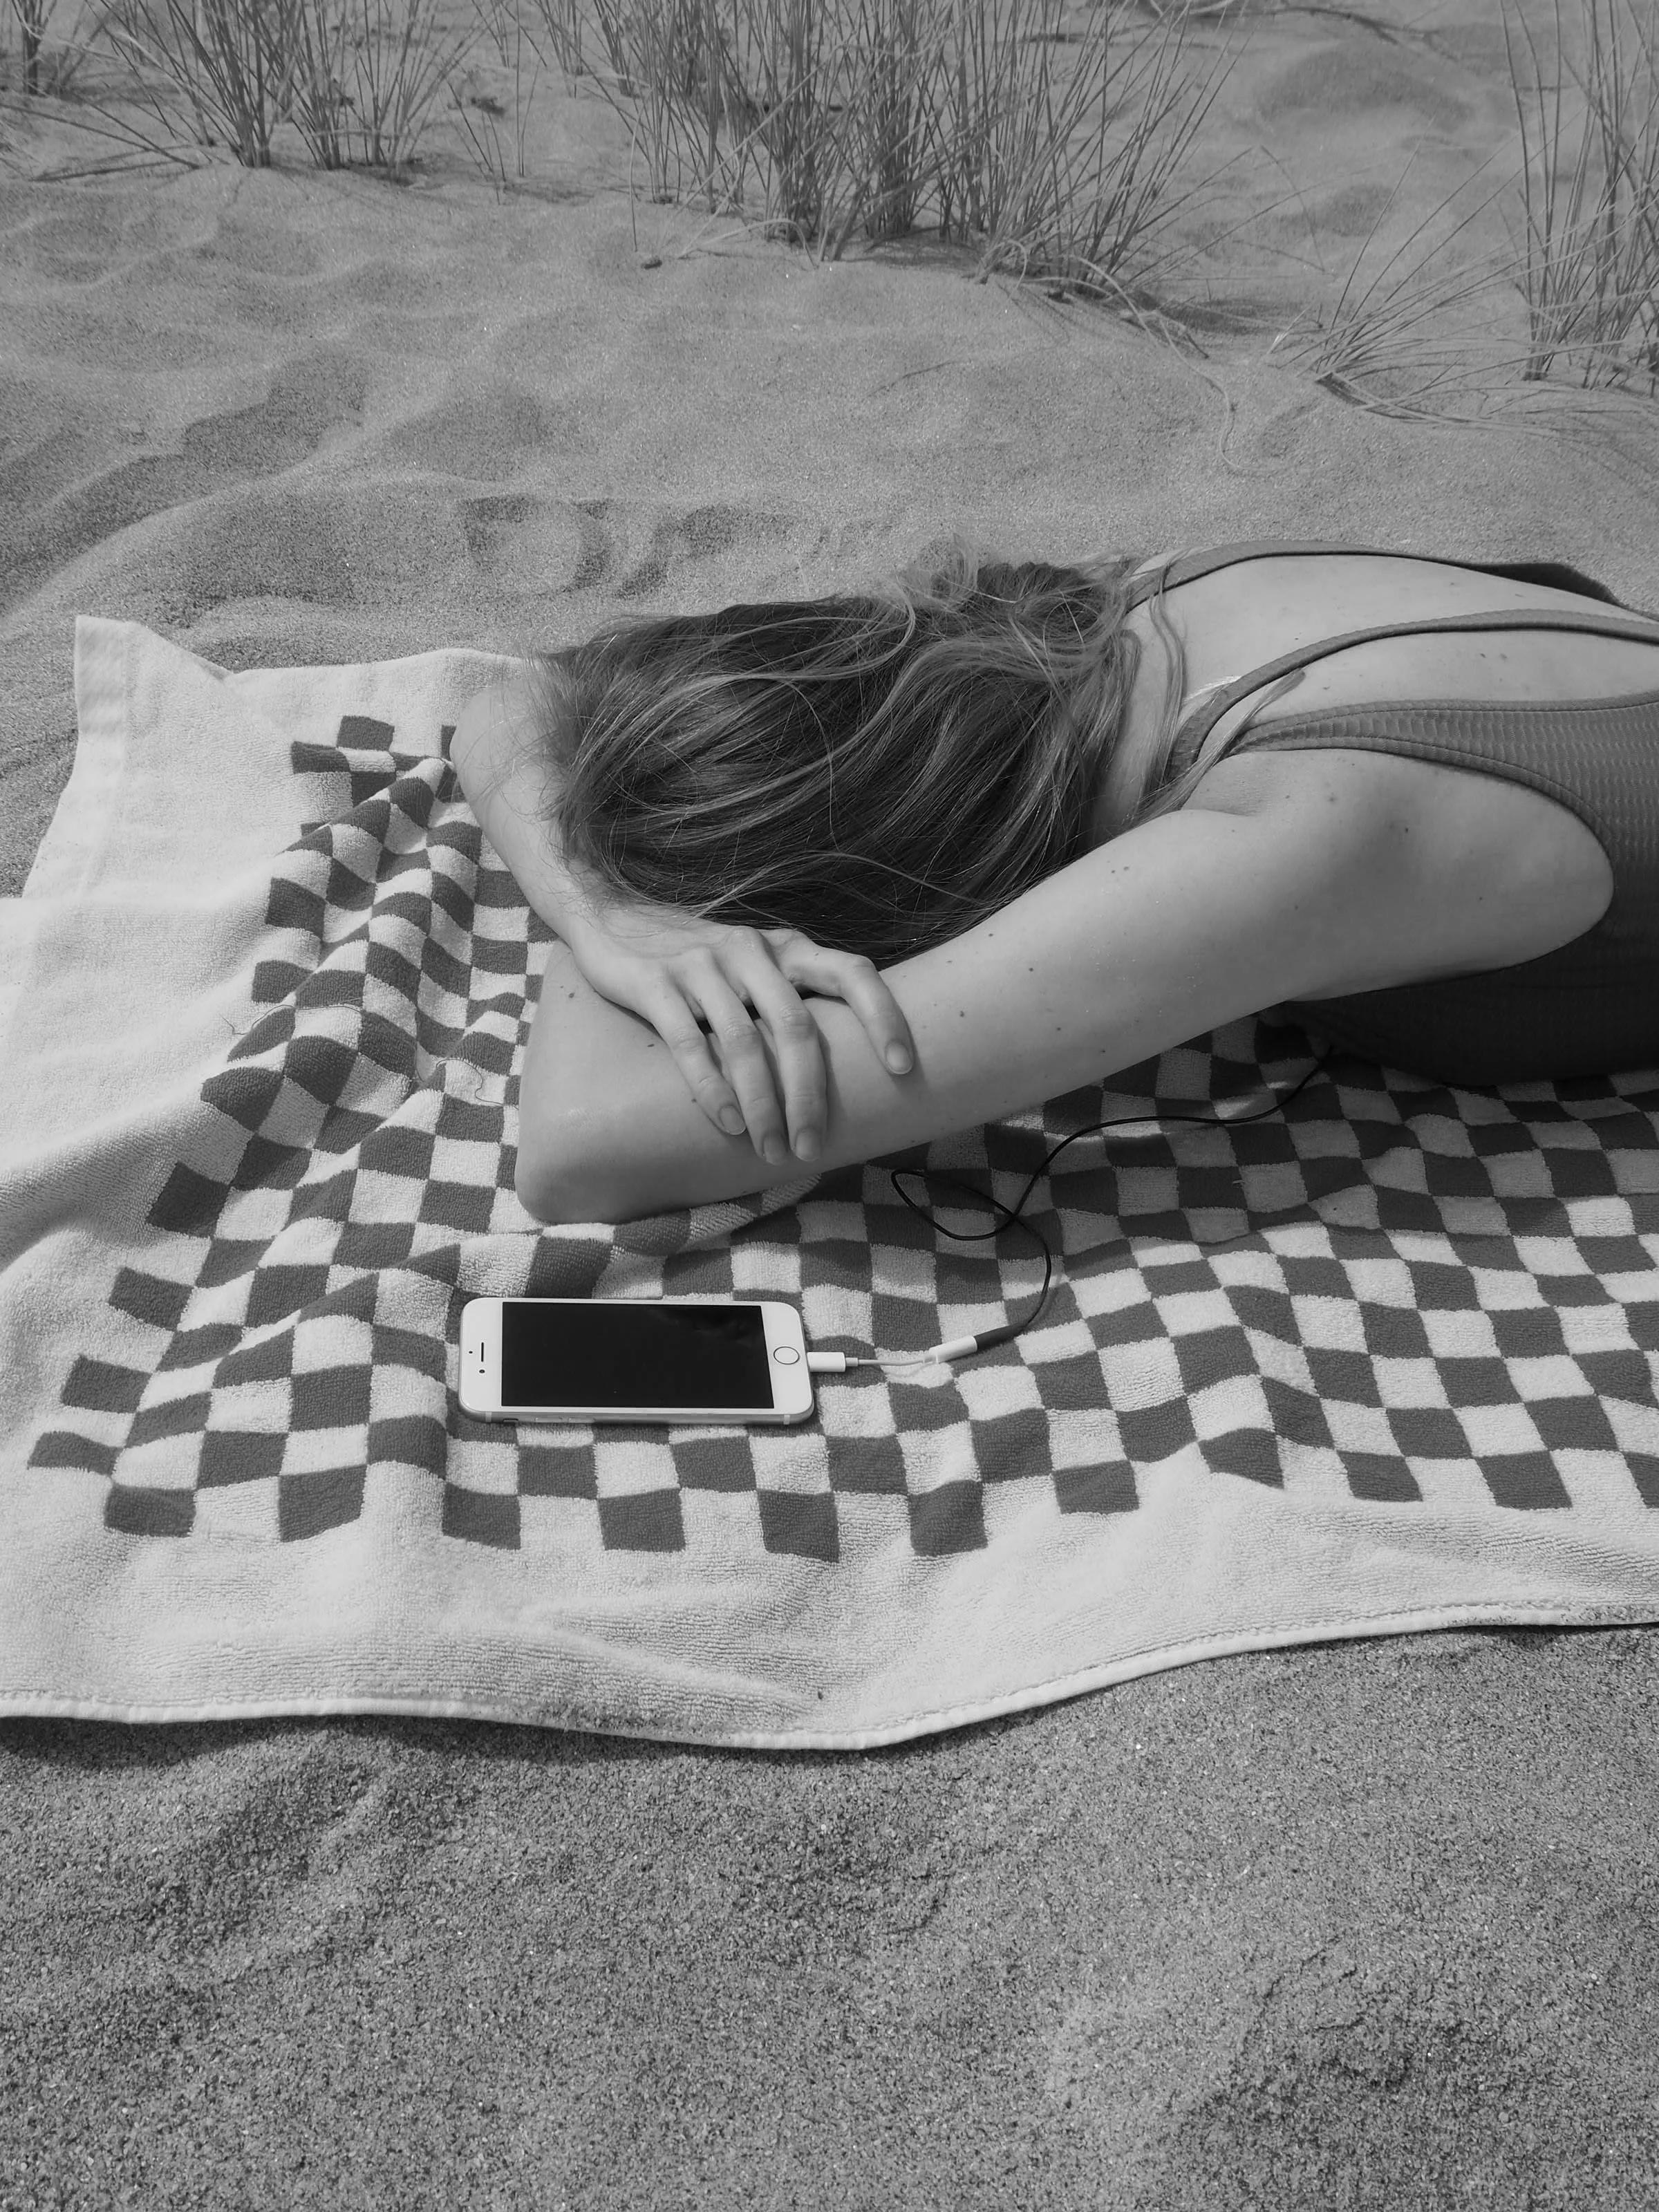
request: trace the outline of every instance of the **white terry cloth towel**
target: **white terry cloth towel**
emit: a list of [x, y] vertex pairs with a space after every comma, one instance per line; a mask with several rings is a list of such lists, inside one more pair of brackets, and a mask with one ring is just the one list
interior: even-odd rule
[[[794, 1299], [817, 1347], [901, 1354], [1030, 1313], [1042, 1270], [1030, 1238], [955, 1240], [912, 1209], [880, 1164], [624, 1227], [539, 1228], [514, 1195], [517, 1070], [549, 939], [483, 839], [447, 765], [447, 727], [492, 664], [457, 651], [376, 665], [226, 673], [135, 624], [83, 618], [77, 629], [78, 754], [25, 890], [0, 918], [0, 1712], [152, 1721], [369, 1711], [494, 1718], [730, 1746], [859, 1748], [945, 1729], [1222, 1653], [1468, 1624], [1606, 1625], [1659, 1619], [1659, 1073], [1473, 1094], [1334, 1056], [1279, 1115], [1080, 1136], [1038, 1182], [1027, 1213], [1058, 1253], [1053, 1292], [1034, 1328], [960, 1365], [818, 1376], [816, 1416], [800, 1428], [501, 1427], [461, 1415], [455, 1396], [459, 1313], [475, 1294]], [[1012, 1204], [1060, 1139], [1111, 1115], [1246, 1110], [1308, 1069], [1304, 1033], [1247, 1021], [1095, 1087], [909, 1155]], [[919, 1194], [947, 1230], [988, 1224], [930, 1182]]]

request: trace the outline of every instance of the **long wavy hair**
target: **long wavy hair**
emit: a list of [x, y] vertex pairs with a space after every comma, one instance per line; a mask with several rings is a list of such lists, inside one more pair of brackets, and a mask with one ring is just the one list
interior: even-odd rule
[[[888, 965], [957, 936], [1087, 850], [1098, 792], [1118, 740], [1140, 647], [1126, 625], [1133, 556], [1063, 566], [999, 559], [957, 537], [929, 549], [898, 576], [860, 592], [810, 600], [738, 604], [711, 613], [635, 618], [532, 661], [533, 737], [548, 769], [540, 817], [578, 875], [599, 889], [727, 922], [799, 928], [820, 942]], [[1180, 650], [1157, 602], [1152, 612], [1173, 654], [1164, 726], [1140, 799], [1162, 813], [1176, 794], [1159, 791], [1181, 694]]]

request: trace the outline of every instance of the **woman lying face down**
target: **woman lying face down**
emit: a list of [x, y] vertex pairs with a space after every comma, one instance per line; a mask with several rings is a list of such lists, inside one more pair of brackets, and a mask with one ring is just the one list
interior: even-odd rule
[[552, 947], [520, 1084], [518, 1194], [538, 1218], [612, 1220], [757, 1190], [1030, 1107], [1278, 1001], [1443, 973], [1461, 954], [1451, 904], [1443, 938], [1382, 945], [1434, 860], [1315, 775], [1307, 752], [1266, 803], [1188, 805], [1211, 761], [1166, 774], [1184, 696], [1183, 643], [1154, 592], [1144, 623], [1131, 622], [1133, 561], [1011, 564], [954, 541], [890, 583], [816, 601], [735, 605], [708, 614], [636, 618], [521, 665], [468, 707], [453, 743], [458, 776], [488, 836], [560, 944]]
[[956, 541], [890, 583], [815, 602], [769, 602], [618, 623], [577, 647], [544, 655], [473, 702], [455, 737], [457, 771], [487, 831], [591, 990], [653, 1025], [708, 1122], [795, 1175], [822, 1157], [828, 1098], [823, 1036], [801, 1003], [802, 992], [838, 999], [855, 1014], [883, 1066], [909, 1073], [915, 1047], [902, 1006], [880, 971], [962, 936], [1091, 848], [1093, 817], [1139, 653], [1126, 628], [1127, 558], [1068, 568], [986, 560]]

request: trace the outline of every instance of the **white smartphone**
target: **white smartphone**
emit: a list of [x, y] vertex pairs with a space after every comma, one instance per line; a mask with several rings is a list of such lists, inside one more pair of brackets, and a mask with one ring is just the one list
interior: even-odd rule
[[787, 1424], [805, 1419], [814, 1409], [812, 1387], [799, 1313], [789, 1304], [771, 1301], [478, 1297], [467, 1303], [461, 1319], [459, 1398], [463, 1410], [477, 1417], [507, 1421], [690, 1424]]

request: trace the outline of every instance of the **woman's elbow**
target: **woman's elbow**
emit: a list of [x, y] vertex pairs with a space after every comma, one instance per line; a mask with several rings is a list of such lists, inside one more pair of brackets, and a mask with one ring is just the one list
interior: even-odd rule
[[586, 1165], [567, 1133], [540, 1129], [527, 1139], [521, 1130], [514, 1169], [514, 1189], [521, 1206], [538, 1222], [550, 1226], [598, 1221], [612, 1221], [624, 1217], [607, 1209], [611, 1204], [597, 1176]]
[[615, 1224], [647, 1218], [693, 1202], [672, 1170], [665, 1175], [606, 1147], [602, 1132], [583, 1142], [584, 1121], [573, 1115], [568, 1122], [532, 1130], [528, 1144], [521, 1133], [514, 1170], [514, 1188], [520, 1203], [535, 1219], [547, 1227], [592, 1223]]
[[522, 1207], [538, 1223], [546, 1226], [559, 1226], [582, 1217], [571, 1210], [573, 1197], [544, 1178], [528, 1172], [521, 1158], [515, 1172], [515, 1193]]

